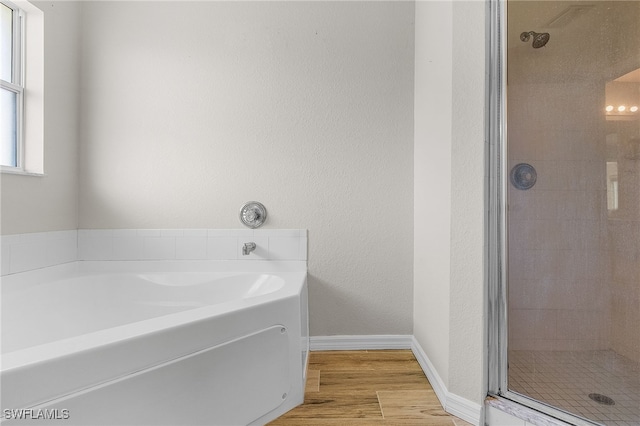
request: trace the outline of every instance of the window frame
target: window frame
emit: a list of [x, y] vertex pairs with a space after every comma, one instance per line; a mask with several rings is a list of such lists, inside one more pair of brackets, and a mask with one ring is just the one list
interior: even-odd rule
[[0, 165], [3, 172], [14, 172], [25, 173], [24, 162], [24, 114], [25, 110], [24, 105], [25, 79], [24, 70], [25, 46], [24, 42], [25, 38], [25, 12], [19, 7], [10, 1], [4, 0], [0, 0], [1, 3], [13, 11], [12, 32], [12, 45], [11, 60], [12, 64], [11, 75], [11, 82], [0, 78], [0, 88], [16, 94], [16, 137], [15, 141], [16, 159], [16, 166], [4, 165]]

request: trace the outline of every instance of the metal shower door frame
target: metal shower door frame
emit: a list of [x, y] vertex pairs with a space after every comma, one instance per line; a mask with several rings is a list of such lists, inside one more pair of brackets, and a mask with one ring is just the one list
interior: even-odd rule
[[507, 71], [507, 50], [506, 29], [507, 21], [506, 6], [507, 0], [486, 0], [487, 8], [487, 65], [486, 98], [487, 123], [485, 132], [486, 144], [486, 155], [485, 210], [487, 214], [485, 222], [486, 247], [485, 256], [485, 266], [487, 323], [487, 346], [488, 350], [486, 375], [488, 394], [537, 411], [576, 426], [593, 426], [599, 424], [510, 390], [508, 386], [508, 313], [507, 297], [508, 259], [508, 210], [507, 187], [509, 176], [507, 160], [507, 121], [506, 117], [507, 91], [506, 81]]

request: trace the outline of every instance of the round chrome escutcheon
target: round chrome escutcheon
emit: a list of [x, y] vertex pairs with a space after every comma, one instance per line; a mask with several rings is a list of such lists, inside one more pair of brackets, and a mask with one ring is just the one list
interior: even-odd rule
[[535, 168], [529, 164], [525, 163], [521, 163], [514, 166], [511, 171], [510, 176], [510, 181], [514, 187], [520, 190], [527, 190], [531, 188], [535, 185], [537, 178], [537, 174]]

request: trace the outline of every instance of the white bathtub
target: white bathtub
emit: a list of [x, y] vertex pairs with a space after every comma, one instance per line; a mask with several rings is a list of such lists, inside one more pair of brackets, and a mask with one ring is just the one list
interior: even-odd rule
[[2, 359], [0, 376], [3, 424], [48, 424], [43, 418], [52, 418], [51, 423], [69, 425], [226, 425], [263, 424], [302, 403], [308, 347], [306, 262], [244, 261], [86, 261], [66, 264], [2, 277]]

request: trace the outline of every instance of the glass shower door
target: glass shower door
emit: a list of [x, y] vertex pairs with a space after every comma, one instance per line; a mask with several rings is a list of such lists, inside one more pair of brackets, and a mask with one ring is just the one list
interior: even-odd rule
[[554, 413], [568, 413], [591, 422], [608, 425], [640, 425], [640, 111], [640, 1], [506, 1], [506, 104], [506, 205], [507, 329], [508, 391], [537, 408], [548, 407]]

